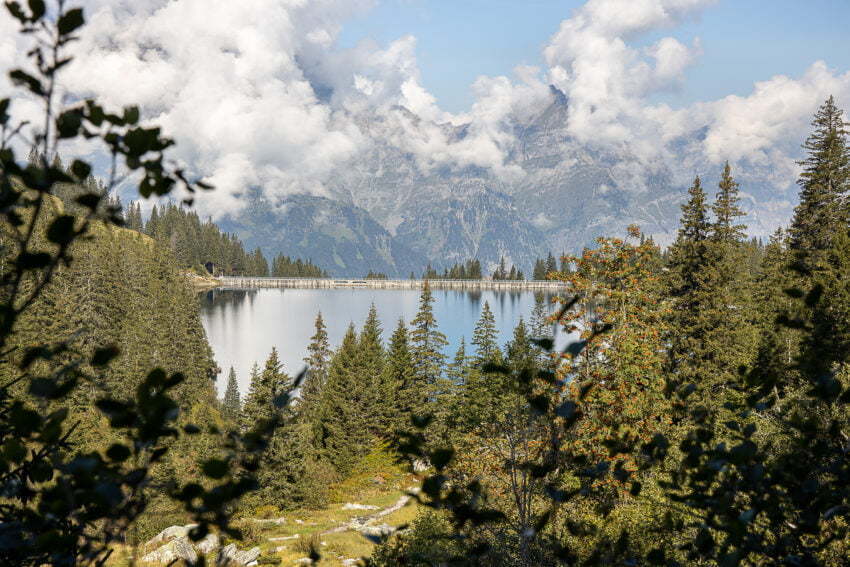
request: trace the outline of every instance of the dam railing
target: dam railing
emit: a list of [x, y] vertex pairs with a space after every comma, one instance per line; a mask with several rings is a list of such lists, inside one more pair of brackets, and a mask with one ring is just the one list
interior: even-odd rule
[[[307, 278], [292, 277], [288, 278], [236, 276], [221, 276], [216, 278], [222, 282], [222, 287], [235, 288], [359, 288], [382, 289], [421, 289], [426, 280], [397, 279]], [[556, 291], [565, 288], [564, 282], [545, 280], [465, 280], [432, 279], [427, 281], [432, 289], [462, 289], [471, 290], [480, 289], [514, 291], [536, 290], [545, 291]]]

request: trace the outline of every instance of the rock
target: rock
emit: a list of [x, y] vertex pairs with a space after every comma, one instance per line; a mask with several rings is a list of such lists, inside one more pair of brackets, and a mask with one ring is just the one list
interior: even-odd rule
[[204, 538], [200, 541], [195, 544], [195, 547], [198, 552], [204, 555], [209, 554], [220, 546], [220, 540], [217, 534], [210, 533]]
[[300, 534], [296, 534], [290, 536], [276, 537], [268, 538], [268, 541], [272, 542], [283, 541], [298, 539], [300, 536]]
[[412, 468], [415, 473], [423, 472], [429, 468], [428, 462], [422, 459], [414, 459], [412, 462]]
[[360, 560], [356, 559], [351, 558], [347, 559], [343, 559], [340, 564], [344, 567], [354, 567], [358, 565]]
[[344, 510], [376, 510], [380, 507], [373, 505], [367, 505], [356, 503], [345, 503], [342, 508]]
[[220, 550], [216, 562], [217, 567], [225, 567], [229, 565], [233, 562], [233, 557], [238, 551], [235, 544], [229, 544]]
[[230, 544], [221, 549], [216, 564], [218, 567], [241, 566], [246, 566], [255, 563], [261, 552], [258, 546], [246, 551], [239, 551], [234, 544]]
[[287, 548], [287, 546], [278, 546], [274, 548], [274, 552], [277, 553], [279, 553], [285, 551]]
[[167, 564], [171, 564], [181, 560], [188, 563], [195, 563], [197, 560], [197, 554], [189, 541], [187, 537], [178, 537], [169, 541], [157, 549], [149, 553], [142, 557], [142, 562]]
[[189, 524], [184, 526], [171, 526], [165, 529], [145, 544], [145, 548], [152, 547], [157, 547], [162, 544], [177, 538], [186, 538], [191, 529], [197, 526], [197, 524]]
[[313, 564], [313, 560], [308, 557], [303, 557], [296, 560], [295, 559], [295, 564], [300, 565], [308, 565]]
[[256, 523], [266, 524], [279, 525], [285, 524], [286, 521], [284, 517], [280, 517], [278, 518], [265, 519], [259, 518], [251, 518], [250, 521]]
[[364, 535], [380, 537], [386, 537], [393, 534], [395, 531], [394, 527], [385, 523], [375, 526], [362, 526], [358, 528], [358, 531]]

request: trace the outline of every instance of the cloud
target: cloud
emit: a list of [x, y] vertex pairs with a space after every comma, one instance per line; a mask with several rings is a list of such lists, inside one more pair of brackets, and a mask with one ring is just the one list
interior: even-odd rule
[[[219, 189], [198, 203], [213, 216], [238, 209], [240, 193], [255, 186], [272, 199], [296, 192], [330, 194], [339, 172], [376, 147], [386, 144], [411, 157], [423, 173], [438, 168], [483, 168], [501, 182], [512, 183], [527, 174], [511, 157], [517, 148], [517, 129], [539, 115], [551, 100], [551, 84], [568, 98], [567, 132], [576, 144], [628, 152], [635, 160], [612, 172], [630, 186], [644, 187], [639, 179], [666, 163], [680, 179], [727, 159], [752, 166], [753, 171], [781, 185], [794, 175], [800, 135], [818, 104], [831, 92], [850, 105], [850, 74], [839, 74], [817, 61], [801, 78], [778, 76], [756, 83], [751, 93], [675, 108], [652, 102], [654, 94], [681, 86], [686, 70], [697, 63], [702, 49], [698, 37], [686, 42], [666, 36], [645, 47], [637, 43], [642, 35], [670, 29], [713, 5], [716, 0], [589, 0], [563, 21], [544, 49], [545, 68], [518, 67], [512, 76], [478, 77], [472, 86], [475, 102], [467, 113], [451, 114], [441, 109], [422, 83], [416, 57], [416, 38], [405, 35], [383, 46], [368, 40], [342, 50], [335, 40], [347, 20], [370, 9], [377, 0], [243, 0], [234, 3], [203, 0], [85, 0], [88, 24], [62, 86], [80, 96], [95, 95], [110, 107], [140, 103], [145, 119], [160, 123], [177, 141], [177, 155], [191, 170], [208, 173]], [[0, 15], [0, 67], [21, 63], [22, 51], [11, 17]], [[16, 104], [20, 116], [35, 115], [37, 107], [23, 99]], [[9, 85], [0, 77], [0, 89]]]

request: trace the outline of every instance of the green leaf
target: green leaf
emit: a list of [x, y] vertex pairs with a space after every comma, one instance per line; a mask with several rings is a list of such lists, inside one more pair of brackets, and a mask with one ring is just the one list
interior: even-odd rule
[[27, 15], [23, 11], [19, 3], [15, 1], [9, 1], [5, 3], [7, 9], [12, 17], [13, 17], [22, 23], [27, 23], [29, 19]]
[[124, 462], [130, 457], [131, 453], [130, 449], [126, 446], [122, 444], [116, 443], [108, 448], [106, 452], [107, 457], [114, 462]]
[[70, 10], [61, 16], [57, 23], [57, 29], [61, 35], [68, 35], [86, 23], [85, 22], [82, 8], [75, 8]]
[[76, 176], [79, 181], [86, 179], [91, 173], [91, 166], [87, 163], [81, 160], [77, 159], [72, 162], [71, 169], [72, 173]]
[[31, 13], [31, 17], [32, 21], [41, 19], [44, 15], [46, 11], [46, 7], [43, 0], [29, 0], [28, 2]]
[[91, 362], [92, 366], [104, 366], [106, 365], [119, 355], [119, 350], [115, 345], [97, 349], [92, 357]]
[[134, 125], [139, 121], [140, 114], [138, 106], [129, 106], [124, 108], [123, 117], [124, 122], [129, 125]]
[[100, 195], [93, 193], [87, 193], [77, 197], [76, 202], [84, 206], [93, 211], [96, 210], [102, 198]]
[[221, 479], [228, 473], [229, 467], [226, 461], [219, 459], [211, 459], [204, 462], [202, 466], [202, 470], [207, 477], [214, 479]]
[[442, 470], [450, 462], [454, 455], [454, 450], [450, 448], [446, 449], [439, 449], [434, 451], [430, 456], [431, 462], [437, 470]]
[[64, 139], [76, 137], [77, 136], [82, 125], [82, 111], [79, 109], [72, 109], [64, 112], [57, 117], [56, 121], [56, 125], [59, 137]]
[[18, 255], [17, 262], [18, 266], [25, 270], [32, 269], [40, 269], [46, 267], [50, 262], [52, 258], [50, 254], [42, 252], [34, 253], [25, 252]]
[[40, 96], [44, 96], [45, 92], [41, 83], [38, 79], [19, 69], [15, 69], [8, 74], [13, 83], [20, 86], [24, 86], [34, 94]]
[[73, 240], [76, 234], [74, 228], [75, 218], [70, 215], [62, 215], [55, 219], [51, 224], [47, 231], [47, 236], [50, 241], [60, 245], [67, 245]]
[[0, 99], [0, 125], [6, 125], [10, 117], [8, 111], [10, 105], [10, 101], [9, 97], [4, 99]]

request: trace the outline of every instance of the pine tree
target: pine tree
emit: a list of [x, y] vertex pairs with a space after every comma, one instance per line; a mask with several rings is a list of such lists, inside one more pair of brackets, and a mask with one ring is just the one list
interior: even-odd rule
[[450, 382], [455, 385], [462, 386], [467, 381], [469, 366], [469, 360], [466, 353], [466, 345], [465, 338], [461, 336], [461, 340], [452, 362], [449, 365], [447, 369], [447, 377]]
[[798, 164], [804, 168], [798, 183], [801, 187], [799, 204], [795, 210], [795, 215], [790, 228], [790, 247], [794, 254], [798, 267], [804, 271], [816, 270], [823, 264], [834, 235], [843, 233], [848, 223], [847, 193], [850, 188], [850, 149], [847, 144], [847, 124], [844, 120], [843, 111], [836, 106], [834, 99], [831, 95], [828, 100], [819, 108], [812, 122], [814, 130], [804, 144], [808, 156]]
[[716, 199], [712, 207], [712, 211], [715, 217], [715, 221], [712, 227], [711, 241], [739, 248], [745, 237], [746, 225], [736, 224], [736, 218], [746, 216], [740, 208], [739, 185], [732, 177], [730, 164], [726, 162], [718, 187], [719, 189], [716, 195]]
[[417, 379], [421, 383], [433, 386], [441, 375], [445, 359], [443, 352], [448, 343], [444, 334], [439, 331], [437, 323], [433, 313], [433, 305], [434, 299], [427, 281], [426, 280], [421, 295], [418, 313], [411, 323], [412, 328], [409, 336], [413, 361]]
[[344, 475], [351, 471], [358, 458], [367, 453], [371, 447], [370, 417], [365, 412], [368, 390], [365, 386], [363, 378], [358, 372], [358, 340], [353, 323], [348, 329], [338, 350], [332, 358], [325, 387], [322, 394], [318, 423], [320, 428], [319, 442], [321, 456], [334, 465], [340, 473]]
[[682, 382], [695, 384], [699, 390], [698, 398], [705, 406], [716, 407], [725, 394], [740, 390], [739, 368], [752, 365], [757, 347], [751, 276], [747, 271], [746, 244], [744, 240], [745, 226], [736, 222], [744, 214], [739, 205], [738, 185], [732, 177], [728, 162], [724, 169], [712, 209], [715, 218], [706, 235], [704, 200], [698, 181], [691, 189], [691, 198], [684, 208], [680, 236], [671, 252], [670, 293], [675, 298], [671, 316], [672, 358], [677, 375]]
[[250, 429], [258, 422], [268, 420], [277, 415], [282, 415], [283, 409], [276, 406], [276, 398], [291, 386], [291, 379], [283, 370], [276, 348], [273, 348], [262, 370], [258, 372], [256, 367], [252, 369], [250, 389], [242, 409], [242, 418], [243, 428]]
[[303, 360], [307, 367], [307, 373], [302, 388], [301, 396], [304, 404], [309, 405], [318, 400], [327, 378], [328, 369], [332, 353], [326, 329], [321, 312], [318, 312], [314, 323], [315, 331], [307, 348], [308, 355]]
[[545, 280], [547, 273], [547, 266], [545, 261], [541, 259], [537, 259], [534, 266], [533, 270], [532, 275], [533, 280]]
[[497, 341], [498, 335], [494, 316], [487, 301], [486, 300], [483, 306], [481, 315], [474, 330], [471, 343], [476, 349], [474, 359], [476, 365], [479, 366], [487, 362], [498, 362], [501, 358], [501, 353]]
[[222, 404], [222, 408], [224, 417], [234, 422], [238, 422], [241, 409], [240, 395], [235, 370], [231, 365], [229, 373], [228, 381]]
[[682, 213], [677, 239], [669, 249], [669, 268], [670, 278], [669, 293], [675, 298], [680, 299], [678, 312], [687, 311], [688, 296], [698, 287], [697, 277], [706, 262], [706, 247], [711, 227], [708, 215], [708, 206], [706, 200], [706, 195], [702, 188], [700, 178], [697, 176], [688, 191], [689, 195], [689, 201], [681, 207]]
[[384, 372], [385, 376], [383, 381], [387, 390], [387, 397], [395, 402], [391, 405], [392, 413], [390, 420], [391, 431], [406, 430], [411, 427], [411, 417], [422, 414], [425, 405], [427, 401], [428, 391], [427, 384], [420, 382], [417, 378], [409, 345], [407, 328], [403, 319], [399, 319], [398, 324], [390, 339]]
[[815, 280], [822, 291], [812, 310], [812, 333], [804, 344], [805, 354], [802, 362], [812, 376], [823, 376], [850, 362], [850, 229], [846, 228], [832, 238], [832, 244], [825, 257], [823, 266]]
[[[547, 274], [553, 272], [557, 271], [557, 265], [556, 260], [551, 251], [548, 256], [546, 261], [545, 270]], [[544, 278], [545, 280], [545, 275]]]
[[391, 409], [392, 401], [384, 396], [389, 392], [384, 383], [384, 373], [385, 355], [381, 338], [382, 332], [376, 308], [373, 302], [370, 308], [359, 337], [356, 365], [359, 377], [365, 387], [363, 412], [369, 428], [376, 435], [386, 430], [382, 426], [392, 413]]

